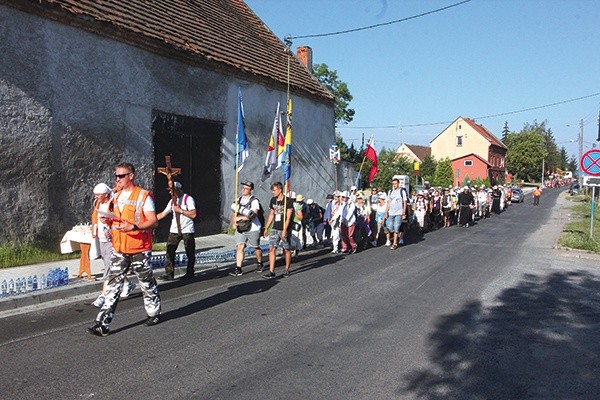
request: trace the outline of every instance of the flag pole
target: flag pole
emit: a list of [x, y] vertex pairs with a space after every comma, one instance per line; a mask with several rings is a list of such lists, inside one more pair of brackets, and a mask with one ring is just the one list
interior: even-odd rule
[[[238, 199], [238, 195], [239, 165], [239, 126], [236, 127], [236, 133], [235, 140], [236, 144], [235, 151], [235, 160], [234, 164], [235, 174], [235, 196], [234, 201], [235, 207], [235, 212], [236, 216], [239, 209]], [[240, 101], [239, 97], [240, 93], [240, 89], [238, 86], [238, 109], [240, 106]], [[238, 114], [241, 111], [237, 110]], [[238, 119], [238, 125], [239, 125], [239, 117]], [[231, 224], [233, 225], [234, 220]]]
[[[358, 175], [357, 175], [354, 186], [358, 186], [358, 180], [361, 175], [362, 169], [364, 165], [366, 158], [366, 150], [362, 160]], [[368, 145], [371, 144], [373, 136], [370, 137]]]
[[[291, 53], [291, 46], [292, 44], [291, 35], [287, 35], [284, 39], [286, 46], [286, 50], [288, 54], [287, 65], [287, 86], [286, 97], [287, 101], [286, 106], [287, 116], [286, 121], [289, 125], [289, 119], [290, 91], [290, 75]], [[286, 225], [287, 211], [287, 203], [288, 193], [290, 189], [289, 186], [289, 176], [284, 185], [284, 199], [283, 222], [283, 228], [285, 229]], [[287, 172], [282, 169], [283, 174], [284, 172], [284, 179]], [[287, 131], [288, 127], [286, 124], [286, 139], [287, 137]], [[287, 237], [288, 243], [291, 243], [290, 238]]]

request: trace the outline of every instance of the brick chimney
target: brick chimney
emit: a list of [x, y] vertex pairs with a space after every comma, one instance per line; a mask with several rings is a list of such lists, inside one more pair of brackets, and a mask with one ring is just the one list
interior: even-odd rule
[[301, 46], [297, 47], [297, 56], [301, 61], [307, 68], [312, 74], [313, 70], [312, 51], [312, 48], [308, 46]]

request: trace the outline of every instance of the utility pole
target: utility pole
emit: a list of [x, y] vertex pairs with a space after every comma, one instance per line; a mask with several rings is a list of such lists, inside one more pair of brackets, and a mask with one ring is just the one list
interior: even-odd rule
[[583, 154], [583, 119], [580, 120], [579, 128], [580, 126], [578, 142], [579, 142], [579, 158], [578, 162], [579, 170], [579, 183], [581, 189], [583, 185], [583, 175], [582, 177], [583, 172], [581, 166], [581, 161]]

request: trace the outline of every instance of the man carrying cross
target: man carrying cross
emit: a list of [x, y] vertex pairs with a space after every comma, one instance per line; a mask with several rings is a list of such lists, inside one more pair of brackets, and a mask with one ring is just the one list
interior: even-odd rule
[[[161, 220], [171, 213], [174, 213], [167, 241], [167, 258], [165, 266], [165, 275], [159, 278], [165, 280], [174, 280], [175, 253], [180, 241], [183, 240], [187, 257], [187, 267], [186, 274], [180, 279], [190, 279], [194, 277], [195, 254], [194, 223], [194, 219], [197, 215], [194, 198], [184, 193], [180, 181], [173, 184], [176, 201], [170, 200], [163, 211], [157, 215], [157, 219]], [[179, 221], [176, 220], [179, 215]]]

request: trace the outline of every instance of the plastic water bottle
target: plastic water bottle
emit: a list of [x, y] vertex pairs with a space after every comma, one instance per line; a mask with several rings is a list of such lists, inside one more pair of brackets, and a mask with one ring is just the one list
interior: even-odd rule
[[69, 269], [67, 266], [64, 271], [64, 285], [67, 285], [69, 282]]
[[112, 241], [112, 236], [110, 232], [110, 229], [105, 225], [103, 228], [103, 232], [108, 243]]
[[42, 274], [40, 280], [40, 289], [45, 289], [46, 287], [46, 278], [45, 274]]
[[54, 269], [50, 269], [48, 272], [47, 281], [47, 288], [53, 288], [54, 286]]
[[34, 291], [38, 290], [38, 280], [37, 275], [35, 275], [33, 276], [32, 285], [33, 285], [32, 288]]
[[15, 284], [12, 278], [11, 278], [8, 283], [8, 287], [9, 295], [13, 295], [15, 292]]
[[19, 294], [21, 291], [21, 279], [18, 277], [15, 282], [15, 294]]
[[1, 291], [2, 297], [8, 296], [8, 284], [5, 278], [2, 282], [1, 287]]
[[31, 275], [27, 277], [27, 280], [26, 291], [29, 292], [33, 291], [33, 279]]

